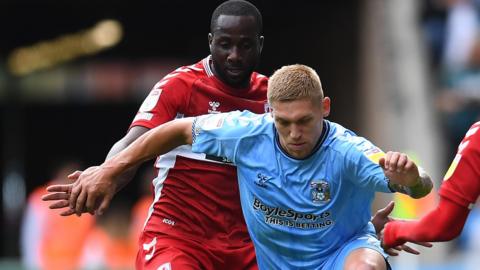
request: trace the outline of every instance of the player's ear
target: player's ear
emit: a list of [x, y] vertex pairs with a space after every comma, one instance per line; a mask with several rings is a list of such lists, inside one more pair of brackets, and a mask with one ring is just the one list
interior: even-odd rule
[[264, 40], [264, 36], [260, 36], [259, 39], [259, 53], [261, 53], [263, 48]]
[[331, 101], [329, 97], [324, 97], [322, 101], [323, 113], [323, 117], [328, 117], [330, 112], [331, 102]]
[[210, 33], [208, 35], [208, 40], [210, 51], [212, 50], [213, 35]]

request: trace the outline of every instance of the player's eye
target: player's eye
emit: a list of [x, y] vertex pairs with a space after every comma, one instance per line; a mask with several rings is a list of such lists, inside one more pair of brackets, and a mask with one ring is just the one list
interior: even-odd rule
[[307, 118], [303, 118], [299, 120], [298, 124], [304, 125], [308, 124], [311, 120], [313, 118], [308, 117]]
[[289, 125], [289, 122], [284, 120], [277, 120], [277, 123], [282, 126], [284, 127]]
[[249, 42], [245, 42], [246, 43], [243, 43], [242, 47], [244, 48], [242, 49], [248, 50], [252, 48], [252, 44]]
[[230, 47], [230, 43], [228, 42], [220, 42], [219, 45], [222, 49], [228, 49]]

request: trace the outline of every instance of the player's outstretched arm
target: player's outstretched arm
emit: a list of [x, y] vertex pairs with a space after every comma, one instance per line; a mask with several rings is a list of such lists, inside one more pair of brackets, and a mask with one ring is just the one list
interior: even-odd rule
[[418, 221], [395, 221], [387, 223], [381, 235], [382, 247], [386, 248], [401, 245], [407, 242], [411, 242], [415, 243], [420, 242], [433, 242], [448, 241], [454, 239], [461, 233], [469, 212], [468, 208], [462, 206], [446, 198], [441, 197], [438, 206]]
[[[48, 189], [49, 192], [64, 193], [69, 195], [68, 202], [70, 208], [69, 212], [64, 212], [64, 216], [73, 212], [79, 215], [83, 212], [87, 212], [101, 214], [105, 211], [118, 188], [119, 183], [115, 181], [117, 177], [145, 161], [167, 152], [178, 146], [192, 143], [192, 128], [193, 118], [185, 118], [166, 123], [145, 133], [124, 150], [107, 160], [100, 166], [91, 167], [80, 174], [78, 179], [74, 185], [67, 185], [52, 187]], [[44, 200], [65, 200], [65, 195], [61, 198], [48, 195], [44, 196]]]
[[[45, 201], [54, 201], [50, 206], [51, 209], [60, 209], [67, 208], [59, 215], [66, 216], [75, 214], [75, 211], [69, 207], [69, 201], [71, 190], [77, 183], [78, 178], [84, 173], [86, 173], [95, 168], [88, 168], [83, 171], [79, 170], [71, 173], [68, 177], [72, 182], [72, 184], [66, 185], [54, 185], [47, 187], [48, 194], [42, 197]], [[149, 130], [149, 128], [139, 126], [131, 127], [125, 136], [114, 144], [107, 155], [106, 159], [108, 159], [120, 152], [138, 138]], [[117, 183], [117, 192], [132, 180], [138, 168], [138, 166], [129, 170], [115, 179]], [[93, 211], [97, 209], [92, 209], [89, 214], [94, 214]]]
[[425, 172], [417, 167], [417, 166], [406, 154], [398, 152], [394, 152], [388, 151], [386, 155], [379, 160], [379, 164], [382, 168], [386, 176], [390, 181], [389, 184], [390, 188], [398, 192], [406, 194], [413, 198], [420, 198], [429, 194], [433, 187], [433, 183], [429, 175]]

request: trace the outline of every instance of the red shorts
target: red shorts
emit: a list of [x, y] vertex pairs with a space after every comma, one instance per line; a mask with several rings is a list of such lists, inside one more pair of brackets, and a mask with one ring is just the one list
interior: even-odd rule
[[162, 234], [149, 233], [144, 231], [140, 237], [139, 248], [136, 261], [136, 269], [168, 270], [219, 269], [244, 270], [254, 270], [258, 269], [253, 246], [251, 242], [240, 247], [233, 247], [222, 244], [217, 246], [206, 245], [195, 240], [187, 239], [182, 239]]

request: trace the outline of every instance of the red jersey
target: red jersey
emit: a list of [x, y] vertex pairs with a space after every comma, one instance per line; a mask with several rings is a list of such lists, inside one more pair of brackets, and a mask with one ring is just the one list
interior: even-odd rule
[[[224, 162], [222, 158], [193, 153], [189, 145], [179, 147], [164, 155], [158, 157], [154, 165], [158, 170], [158, 175], [153, 181], [155, 196], [147, 218], [144, 231], [165, 234], [179, 238], [197, 240], [213, 246], [240, 246], [250, 242], [240, 205], [236, 168]], [[189, 117], [238, 110], [248, 110], [258, 113], [263, 113], [267, 110], [266, 99], [267, 77], [257, 73], [252, 74], [249, 88], [233, 89], [215, 77], [210, 67], [210, 56], [193, 65], [181, 67], [166, 76], [156, 84], [141, 106], [131, 126], [140, 126], [152, 128], [176, 118]]]
[[480, 194], [480, 122], [473, 124], [458, 147], [458, 151], [447, 172], [444, 178], [444, 181], [439, 191], [440, 195], [449, 199], [465, 207], [472, 208]]

